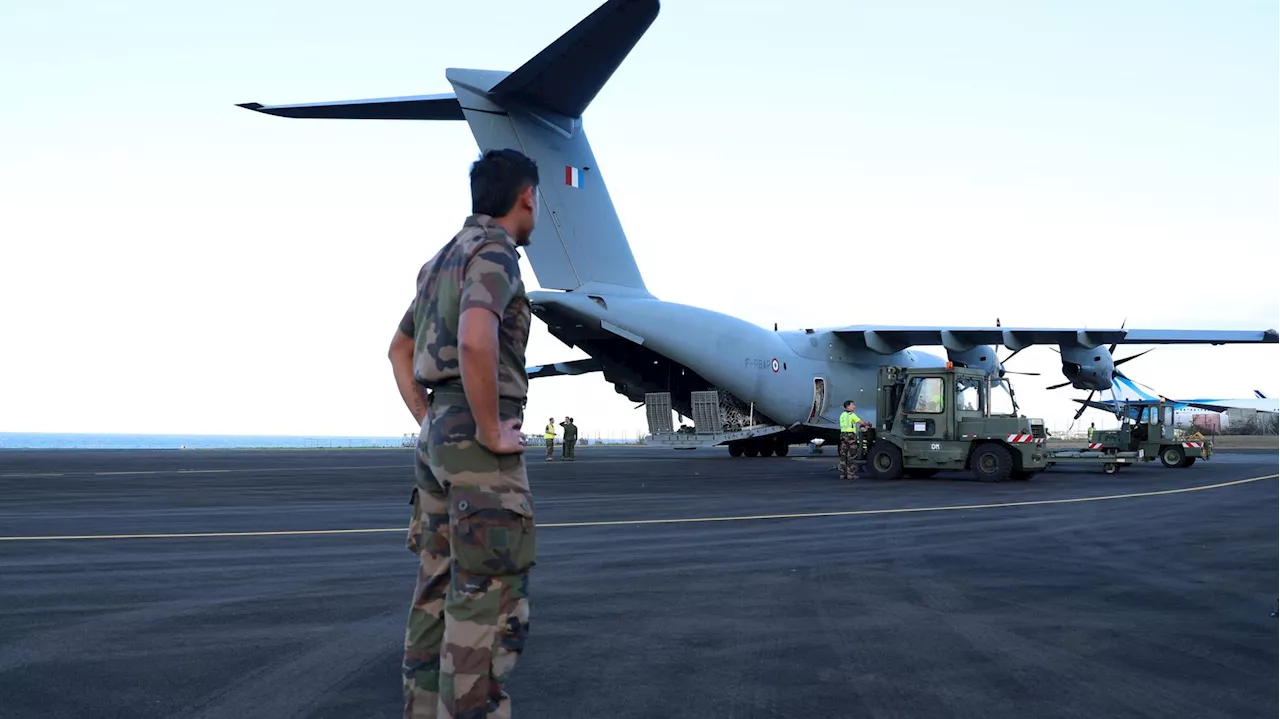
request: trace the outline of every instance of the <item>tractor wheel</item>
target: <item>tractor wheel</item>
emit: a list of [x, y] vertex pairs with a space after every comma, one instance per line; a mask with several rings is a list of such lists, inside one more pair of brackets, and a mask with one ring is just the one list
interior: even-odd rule
[[731, 443], [728, 447], [728, 452], [731, 457], [738, 457], [742, 456], [743, 452], [743, 447], [739, 444], [735, 443]]
[[1109, 475], [1114, 474], [1118, 471], [1119, 465], [1115, 463], [1110, 462], [1103, 464], [1103, 469], [1104, 473]]
[[783, 441], [779, 441], [775, 448], [775, 454], [780, 457], [784, 457], [788, 455], [789, 451], [789, 445]]
[[1194, 465], [1198, 458], [1193, 456], [1187, 456], [1179, 466], [1181, 468], [1186, 468]]
[[993, 443], [979, 445], [972, 456], [971, 461], [972, 472], [980, 480], [985, 481], [1000, 482], [1010, 478], [1013, 470], [1013, 457], [1005, 446]]
[[877, 441], [870, 449], [866, 464], [869, 474], [877, 479], [892, 480], [900, 478], [903, 473], [903, 462], [900, 448], [890, 442], [882, 441]]
[[1168, 468], [1179, 467], [1183, 463], [1185, 456], [1182, 447], [1176, 445], [1172, 445], [1161, 448], [1160, 459], [1163, 465]]

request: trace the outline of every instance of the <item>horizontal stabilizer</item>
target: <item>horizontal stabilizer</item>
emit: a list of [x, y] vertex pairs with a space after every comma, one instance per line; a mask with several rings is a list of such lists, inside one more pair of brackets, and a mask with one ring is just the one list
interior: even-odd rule
[[266, 114], [294, 118], [410, 120], [465, 120], [458, 98], [452, 92], [442, 94], [327, 102], [266, 106], [259, 103], [242, 103], [237, 106]]
[[528, 367], [526, 369], [527, 377], [534, 378], [567, 375], [578, 375], [601, 371], [603, 366], [595, 359], [581, 360]]
[[659, 14], [659, 0], [611, 0], [600, 7], [492, 88], [490, 92], [496, 98], [512, 98], [524, 104], [549, 110], [567, 118], [579, 118]]

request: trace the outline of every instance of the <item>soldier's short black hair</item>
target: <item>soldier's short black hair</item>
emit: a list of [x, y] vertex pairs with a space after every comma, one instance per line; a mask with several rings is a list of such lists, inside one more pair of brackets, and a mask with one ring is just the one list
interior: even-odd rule
[[843, 404], [846, 407], [852, 404], [854, 404], [853, 400], [845, 400]]
[[470, 179], [472, 202], [472, 213], [500, 217], [504, 216], [512, 210], [520, 193], [528, 186], [538, 187], [539, 182], [538, 169], [534, 161], [519, 151], [507, 148], [487, 151], [470, 167]]

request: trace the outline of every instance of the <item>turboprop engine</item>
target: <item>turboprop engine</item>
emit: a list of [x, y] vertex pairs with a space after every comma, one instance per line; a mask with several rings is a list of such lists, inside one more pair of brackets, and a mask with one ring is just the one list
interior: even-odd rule
[[994, 377], [999, 377], [1003, 375], [1003, 367], [999, 360], [994, 346], [979, 345], [970, 349], [961, 351], [947, 349], [948, 360], [958, 366], [984, 370], [988, 374]]
[[1060, 346], [1063, 375], [1075, 389], [1096, 390], [1110, 390], [1116, 373], [1116, 366], [1110, 351], [1105, 347], [1086, 348], [1077, 346]]

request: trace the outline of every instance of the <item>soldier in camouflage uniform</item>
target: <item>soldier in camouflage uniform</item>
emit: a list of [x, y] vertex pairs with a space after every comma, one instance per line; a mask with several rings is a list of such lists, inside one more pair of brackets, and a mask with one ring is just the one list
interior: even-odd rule
[[844, 404], [844, 411], [840, 416], [839, 461], [839, 473], [841, 479], [853, 480], [857, 476], [856, 472], [857, 468], [856, 462], [859, 458], [858, 434], [862, 421], [854, 411], [855, 403], [848, 399]]
[[527, 244], [537, 216], [537, 166], [525, 155], [509, 149], [486, 152], [471, 168], [472, 212], [459, 233], [419, 270], [416, 295], [393, 340], [390, 355], [401, 395], [421, 426], [415, 458], [416, 485], [407, 544], [420, 558], [416, 589], [407, 624], [403, 662], [404, 718], [474, 719], [511, 716], [511, 702], [503, 687], [524, 646], [529, 628], [529, 570], [536, 563], [533, 500], [524, 465], [521, 427], [528, 384], [524, 358], [531, 322], [531, 308], [520, 273], [517, 248]]
[[560, 426], [564, 428], [564, 437], [561, 446], [561, 459], [567, 461], [574, 461], [574, 450], [577, 439], [577, 426], [575, 425], [572, 417], [566, 417], [565, 421], [560, 423]]

